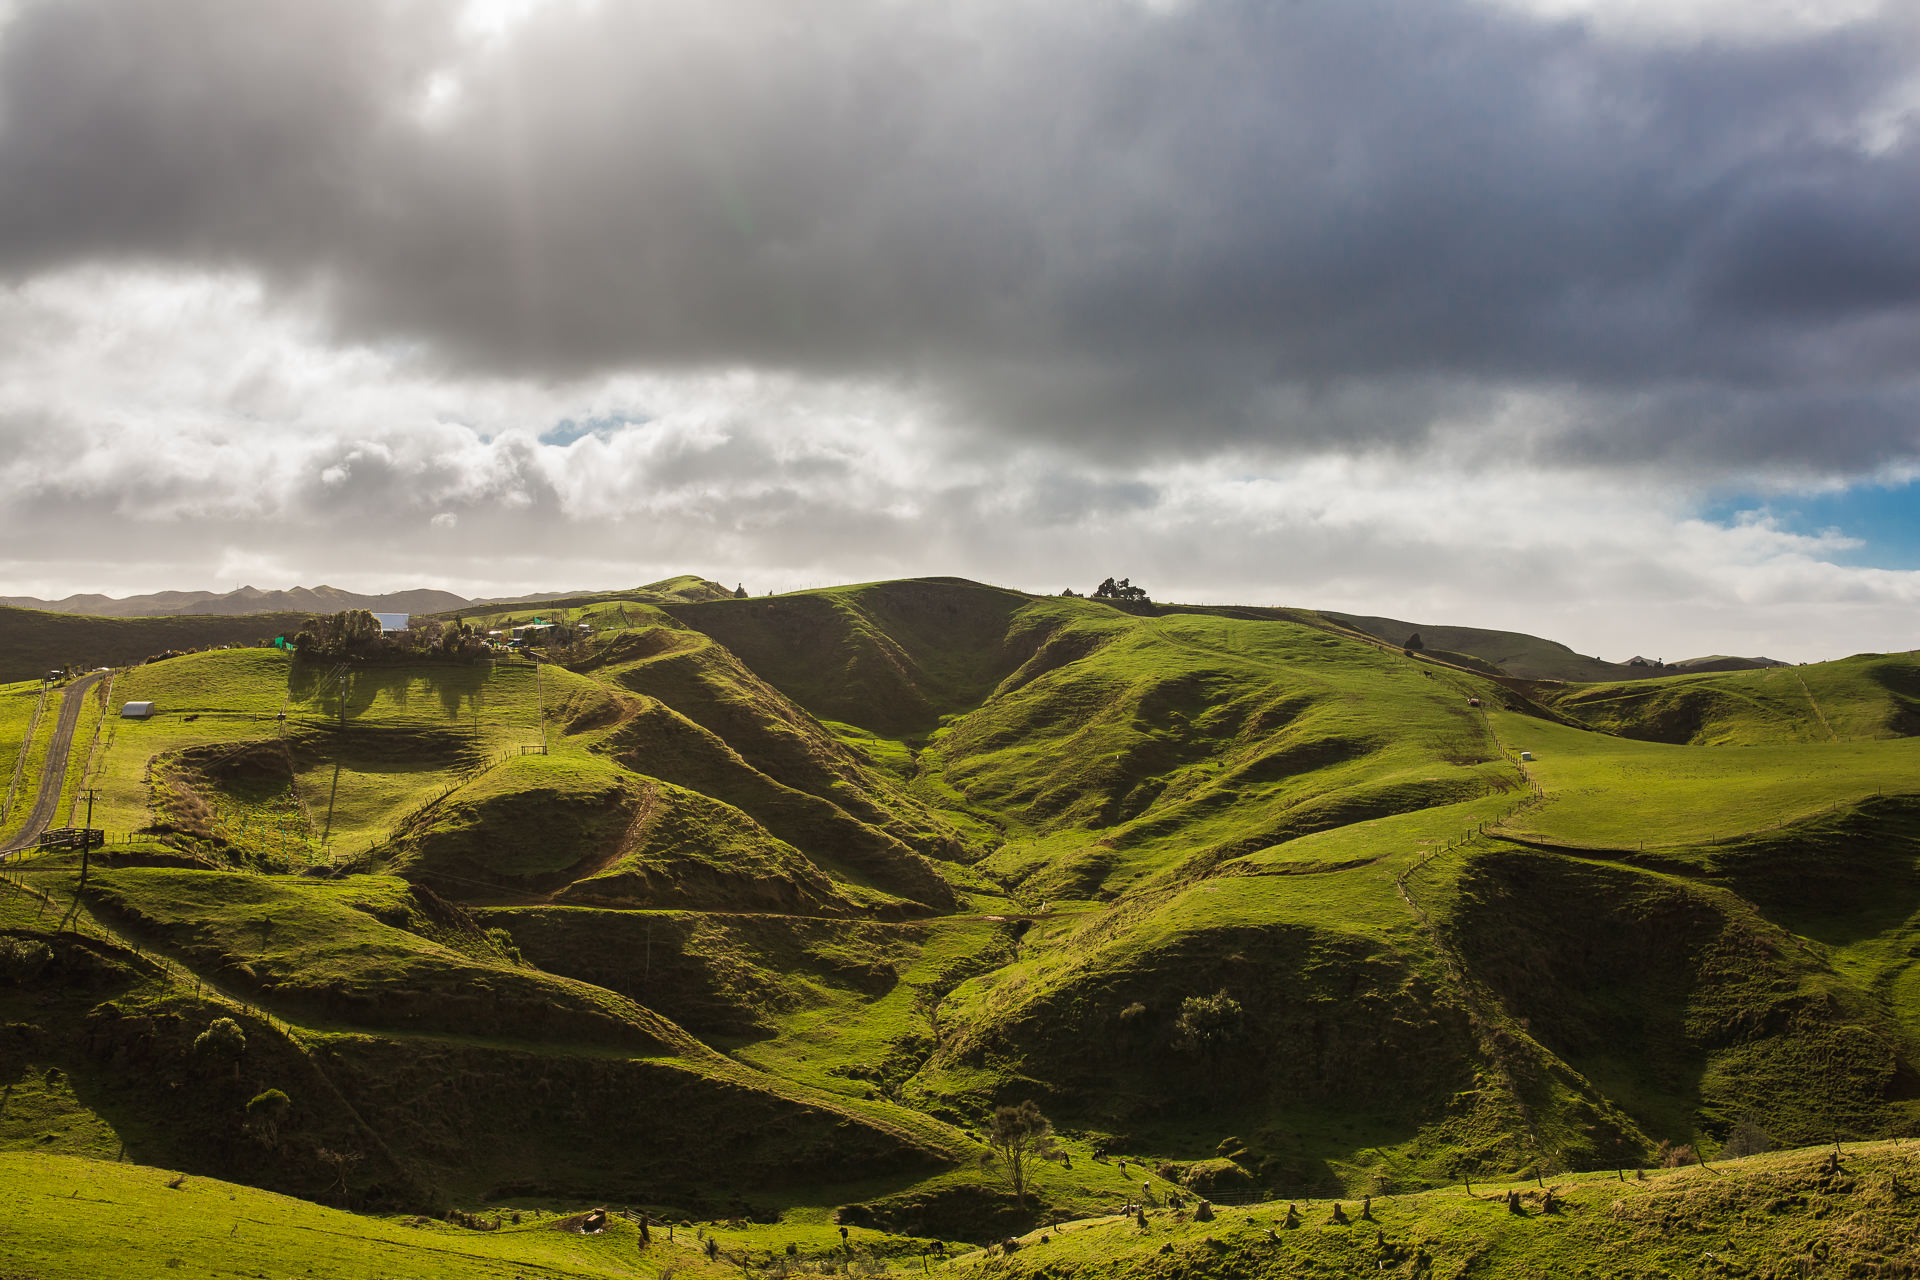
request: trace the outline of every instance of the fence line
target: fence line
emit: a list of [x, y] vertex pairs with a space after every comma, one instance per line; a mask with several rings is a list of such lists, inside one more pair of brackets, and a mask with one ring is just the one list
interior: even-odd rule
[[[64, 919], [68, 922], [55, 936], [62, 932], [128, 953], [168, 981], [191, 982], [195, 997], [206, 997], [231, 1006], [263, 1022], [284, 1036], [292, 1039], [294, 1028], [288, 1022], [243, 996], [234, 996], [220, 991], [165, 953], [144, 947], [136, 940], [81, 912], [77, 901]], [[55, 909], [60, 909], [52, 895], [27, 882], [16, 872], [0, 869], [0, 882]]]
[[0, 822], [4, 822], [10, 815], [22, 775], [45, 703], [50, 685], [43, 680], [35, 708], [32, 714], [26, 734], [21, 744], [4, 806], [0, 808]]
[[106, 725], [112, 701], [112, 690], [117, 680], [118, 670], [110, 672], [104, 694], [100, 701], [100, 711], [70, 806], [67, 825], [72, 826], [90, 775], [93, 771], [98, 754], [101, 734]]

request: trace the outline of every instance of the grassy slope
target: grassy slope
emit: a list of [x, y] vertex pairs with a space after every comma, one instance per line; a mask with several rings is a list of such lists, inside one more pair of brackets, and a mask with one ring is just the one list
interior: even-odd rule
[[481, 629], [504, 629], [537, 621], [556, 621], [561, 615], [574, 624], [587, 624], [603, 635], [650, 624], [655, 607], [734, 598], [731, 589], [694, 575], [681, 575], [630, 590], [561, 597], [538, 601], [465, 608], [436, 616], [448, 619], [459, 618]]
[[1910, 736], [1920, 732], [1920, 663], [1911, 654], [1865, 655], [1814, 665], [1595, 684], [1565, 691], [1552, 699], [1554, 707], [1604, 732], [1642, 740], [1716, 746], [1792, 742], [1816, 743]]
[[[633, 626], [594, 645], [576, 671], [368, 670], [348, 682], [346, 734], [322, 670], [289, 680], [273, 654], [209, 654], [136, 671], [184, 713], [116, 731], [108, 772], [137, 781], [154, 746], [188, 753], [180, 784], [219, 806], [198, 848], [258, 849], [271, 815], [320, 809], [321, 781], [341, 827], [449, 896], [519, 901], [480, 913], [550, 977], [511, 964], [497, 938], [422, 959], [447, 940], [278, 880], [270, 898], [327, 905], [313, 930], [383, 928], [364, 972], [329, 974], [325, 947], [276, 952], [273, 929], [248, 938], [251, 891], [231, 894], [238, 916], [171, 887], [147, 896], [141, 917], [227, 963], [267, 971], [305, 1018], [341, 993], [387, 996], [323, 1036], [336, 1078], [418, 1152], [447, 1149], [424, 1165], [442, 1185], [607, 1188], [645, 1183], [590, 1127], [637, 1088], [688, 1100], [683, 1121], [712, 1125], [711, 1088], [733, 1070], [748, 1093], [715, 1165], [762, 1185], [869, 1160], [904, 1174], [916, 1151], [963, 1152], [951, 1131], [887, 1099], [965, 1123], [994, 1101], [1036, 1096], [1062, 1124], [1207, 1172], [1295, 1191], [1424, 1186], [1467, 1168], [1625, 1158], [1660, 1138], [1715, 1140], [1746, 1113], [1785, 1135], [1897, 1132], [1914, 1123], [1919, 827], [1892, 796], [1914, 786], [1912, 743], [1881, 737], [1902, 711], [1904, 658], [1710, 677], [1749, 691], [1742, 748], [1639, 743], [1466, 704], [1494, 687], [1270, 610], [1130, 611], [929, 579], [761, 599], [626, 609]], [[608, 1009], [653, 1009], [732, 1055], [647, 1065], [538, 1053], [461, 1012], [459, 989], [517, 973]], [[875, 1220], [991, 1221], [977, 1171], [861, 1191]], [[1241, 1011], [1217, 1036], [1183, 1042], [1184, 1001], [1225, 991]], [[754, 1109], [779, 1096], [806, 1115], [858, 1115], [844, 1143]], [[300, 810], [249, 737], [274, 743], [282, 704]], [[536, 1074], [549, 1081], [512, 1135], [482, 1133]], [[1083, 1205], [1113, 1180], [1049, 1169], [1048, 1194]], [[902, 924], [847, 919], [869, 906], [900, 915], [914, 896], [949, 917]], [[545, 738], [550, 751], [461, 778], [487, 752]], [[1775, 685], [1805, 677], [1800, 711]], [[670, 1070], [707, 1080], [683, 1096]], [[405, 1018], [442, 1029], [416, 1043]]]
[[[356, 1195], [408, 1206], [493, 1195], [513, 1187], [689, 1204], [816, 1177], [900, 1176], [954, 1162], [964, 1146], [950, 1130], [895, 1107], [842, 1098], [729, 1061], [617, 994], [504, 960], [497, 938], [482, 935], [462, 913], [390, 881], [313, 882], [284, 878], [131, 869], [95, 874], [99, 919], [122, 931], [123, 944], [75, 946], [53, 932], [61, 916], [16, 893], [0, 900], [0, 931], [49, 947], [31, 975], [0, 985], [0, 1019], [15, 1027], [0, 1060], [6, 1078], [64, 1077], [135, 1158], [165, 1158], [201, 1173], [229, 1169], [263, 1185], [315, 1194], [328, 1184], [318, 1148], [356, 1150], [368, 1159], [353, 1179]], [[262, 1151], [240, 1128], [246, 1100], [269, 1085], [287, 1090], [296, 1106], [278, 1151]], [[248, 1045], [231, 1078], [192, 1044], [195, 1032], [221, 1014], [241, 1019]], [[64, 902], [72, 874], [27, 873]], [[714, 1163], [689, 1170], [683, 1156], [699, 1143]], [[170, 957], [172, 969], [156, 971], [153, 955]], [[264, 1003], [275, 1018], [232, 1000]]]
[[[51, 825], [80, 826], [88, 820], [88, 807], [82, 789], [91, 786], [97, 773], [109, 726], [117, 717], [119, 704], [113, 697], [118, 691], [118, 680], [110, 676], [96, 683], [88, 695], [75, 726], [62, 785], [61, 799]], [[99, 827], [96, 800], [94, 826]]]
[[[0, 820], [0, 839], [10, 835], [21, 825], [33, 806], [48, 746], [57, 720], [60, 703], [57, 689], [46, 694], [44, 704], [40, 702], [42, 685], [38, 680], [0, 686], [0, 798], [5, 798], [5, 788], [11, 785], [22, 751], [27, 754], [27, 761], [20, 769], [19, 782], [13, 793], [12, 806]], [[39, 723], [34, 723], [36, 705], [40, 705]]]
[[1531, 679], [1578, 681], [1616, 680], [1638, 674], [1637, 668], [1575, 653], [1567, 646], [1522, 633], [1476, 628], [1413, 623], [1395, 619], [1326, 612], [1322, 617], [1398, 646], [1416, 632], [1429, 651], [1454, 651], [1495, 665], [1510, 675]]
[[[1550, 1211], [1534, 1183], [1491, 1184], [1374, 1201], [1371, 1222], [1355, 1220], [1362, 1206], [1352, 1199], [1340, 1206], [1348, 1225], [1335, 1224], [1331, 1203], [1296, 1203], [1300, 1224], [1287, 1227], [1285, 1204], [1218, 1210], [1213, 1222], [1195, 1222], [1190, 1211], [1153, 1210], [1143, 1225], [1118, 1215], [1020, 1236], [1017, 1251], [970, 1254], [954, 1264], [961, 1273], [1012, 1277], [1174, 1275], [1197, 1277], [1430, 1275], [1498, 1278], [1552, 1275], [1913, 1275], [1912, 1234], [1920, 1227], [1920, 1199], [1910, 1193], [1920, 1174], [1913, 1144], [1882, 1143], [1847, 1150], [1837, 1176], [1824, 1175], [1825, 1153], [1813, 1149], [1772, 1153], [1722, 1165], [1657, 1172], [1643, 1181], [1618, 1182], [1609, 1173], [1551, 1180], [1557, 1195]], [[1503, 1204], [1508, 1191], [1520, 1198], [1517, 1213]]]
[[204, 648], [223, 644], [250, 645], [262, 639], [297, 629], [305, 621], [306, 614], [268, 614], [225, 617], [199, 616], [145, 618], [101, 618], [10, 608], [0, 608], [0, 682], [39, 678], [46, 670], [69, 665], [84, 669], [138, 662], [150, 655], [171, 649]]
[[[300, 663], [274, 650], [237, 650], [194, 655], [131, 669], [116, 681], [114, 701], [153, 700], [160, 714], [147, 721], [111, 720], [100, 759], [98, 824], [118, 834], [159, 822], [178, 824], [225, 847], [297, 851], [301, 862], [327, 848], [354, 850], [383, 840], [397, 820], [471, 768], [540, 741], [540, 693], [530, 670], [451, 666], [369, 667], [346, 672], [344, 682], [325, 664]], [[156, 775], [171, 790], [200, 792], [184, 806], [206, 820], [187, 822], [169, 805], [153, 811], [155, 767], [188, 752], [193, 769], [171, 783], [165, 766]], [[222, 764], [251, 743], [254, 757], [279, 756], [277, 774], [258, 766], [233, 778]]]
[[[1075, 663], [1045, 671], [956, 726], [938, 742], [946, 780], [975, 801], [1026, 813], [1038, 829], [1109, 828], [1122, 862], [1140, 869], [1199, 851], [1234, 856], [1326, 827], [1468, 798], [1518, 784], [1465, 701], [1479, 690], [1470, 679], [1430, 673], [1391, 654], [1297, 625], [1177, 616], [1135, 622]], [[1113, 623], [1096, 615], [1089, 624], [1104, 629]]]
[[124, 868], [96, 874], [88, 891], [108, 916], [214, 979], [310, 1023], [459, 1033], [485, 1025], [493, 1038], [623, 1045], [639, 1054], [688, 1052], [696, 1048], [688, 1036], [607, 991], [519, 966], [449, 912], [435, 912], [397, 879], [360, 877], [332, 881], [160, 868]]
[[617, 695], [618, 715], [593, 743], [631, 770], [702, 793], [746, 813], [767, 835], [797, 849], [832, 874], [853, 884], [937, 908], [953, 905], [952, 889], [924, 855], [950, 856], [961, 850], [961, 838], [945, 818], [871, 766], [867, 758], [701, 633], [660, 625], [610, 641], [585, 669]]
[[1779, 827], [1882, 794], [1911, 790], [1920, 774], [1920, 740], [1902, 739], [1829, 743], [1814, 749], [1787, 744], [1718, 748], [1698, 748], [1615, 738], [1494, 710], [1487, 717], [1506, 749], [1534, 753], [1526, 771], [1548, 794], [1546, 802], [1522, 811], [1500, 829], [1524, 838], [1586, 846], [1618, 848], [1685, 846]]
[[[1281, 1276], [1474, 1275], [1496, 1280], [1553, 1273], [1912, 1275], [1911, 1238], [1920, 1227], [1920, 1164], [1910, 1143], [1848, 1147], [1830, 1175], [1824, 1150], [1791, 1150], [1620, 1182], [1610, 1174], [1555, 1179], [1551, 1209], [1534, 1183], [1494, 1183], [1376, 1200], [1365, 1208], [1353, 1199], [1339, 1205], [1349, 1223], [1337, 1225], [1329, 1202], [1295, 1201], [1298, 1226], [1288, 1227], [1286, 1204], [1215, 1209], [1213, 1221], [1197, 1222], [1191, 1208], [1152, 1207], [1142, 1223], [1117, 1215], [1082, 1219], [1016, 1236], [1015, 1248], [966, 1253], [942, 1268], [965, 1274], [1008, 1276]], [[644, 1248], [632, 1224], [616, 1217], [606, 1233], [585, 1237], [566, 1229], [571, 1219], [523, 1210], [521, 1223], [481, 1232], [419, 1219], [372, 1218], [216, 1180], [189, 1177], [176, 1189], [167, 1170], [57, 1155], [0, 1154], [0, 1181], [11, 1207], [7, 1237], [9, 1262], [47, 1280], [162, 1276], [183, 1271], [213, 1277], [275, 1275], [285, 1268], [337, 1276], [417, 1274], [495, 1280], [530, 1274], [582, 1277], [724, 1276], [773, 1266], [791, 1245], [806, 1263], [841, 1252], [839, 1234], [820, 1216], [801, 1209], [775, 1225], [715, 1224], [668, 1234], [657, 1225]], [[850, 1243], [864, 1270], [919, 1274], [918, 1242], [854, 1227]], [[103, 1250], [92, 1232], [75, 1229], [75, 1209], [81, 1204], [110, 1207], [116, 1247]], [[722, 1253], [710, 1262], [702, 1249], [709, 1229]], [[1509, 1191], [1519, 1199], [1518, 1213], [1503, 1203]]]
[[[294, 1272], [342, 1277], [428, 1274], [453, 1280], [506, 1280], [529, 1273], [575, 1277], [657, 1276], [668, 1265], [683, 1273], [702, 1274], [705, 1264], [692, 1249], [662, 1250], [641, 1264], [635, 1227], [623, 1220], [598, 1236], [566, 1231], [555, 1217], [538, 1218], [487, 1233], [427, 1220], [369, 1218], [254, 1188], [193, 1176], [170, 1188], [174, 1174], [155, 1168], [42, 1154], [0, 1153], [0, 1184], [6, 1187], [10, 1210], [4, 1248], [8, 1265], [45, 1280], [112, 1280], [177, 1275], [248, 1278]], [[112, 1223], [112, 1246], [104, 1248], [98, 1230], [76, 1230], [76, 1210], [84, 1203], [87, 1217]]]
[[467, 897], [495, 883], [508, 890], [557, 886], [616, 848], [647, 795], [639, 780], [596, 756], [569, 754], [513, 756], [471, 779], [448, 796], [402, 824], [394, 867], [411, 878], [441, 883], [455, 896]]

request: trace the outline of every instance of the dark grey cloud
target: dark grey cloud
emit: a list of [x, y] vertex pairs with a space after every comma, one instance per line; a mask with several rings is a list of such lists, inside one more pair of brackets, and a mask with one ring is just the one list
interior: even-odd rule
[[1884, 118], [1920, 70], [1911, 14], [1773, 41], [1631, 42], [1465, 0], [1201, 0], [1160, 13], [1120, 0], [942, 5], [715, 0], [699, 5], [550, 5], [493, 45], [461, 41], [453, 6], [395, 1], [66, 0], [24, 5], [0, 40], [0, 268], [14, 278], [97, 259], [237, 267], [325, 295], [341, 340], [407, 340], [447, 368], [565, 379], [604, 369], [752, 366], [893, 383], [939, 405], [950, 422], [1120, 455], [1273, 445], [1307, 448], [1433, 444], [1522, 391], [1564, 399], [1570, 412], [1502, 447], [1594, 463], [1719, 459], [1847, 473], [1920, 455], [1912, 356], [1920, 337], [1920, 129]]

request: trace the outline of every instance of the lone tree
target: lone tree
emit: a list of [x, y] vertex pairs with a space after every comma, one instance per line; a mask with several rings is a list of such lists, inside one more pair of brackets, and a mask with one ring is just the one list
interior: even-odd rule
[[1212, 995], [1187, 997], [1182, 1001], [1181, 1012], [1173, 1027], [1172, 1044], [1175, 1049], [1208, 1057], [1240, 1039], [1244, 1018], [1244, 1008], [1223, 988]]
[[344, 1206], [350, 1194], [347, 1178], [364, 1156], [359, 1150], [316, 1148], [315, 1155], [321, 1164], [331, 1171], [332, 1178], [325, 1191], [332, 1191], [337, 1188]]
[[1772, 1138], [1752, 1119], [1748, 1117], [1740, 1120], [1731, 1130], [1719, 1154], [1722, 1159], [1733, 1159], [1766, 1152], [1773, 1149]]
[[195, 1054], [216, 1065], [230, 1065], [234, 1079], [238, 1079], [241, 1059], [245, 1052], [246, 1042], [244, 1032], [236, 1021], [222, 1016], [211, 1021], [206, 1029], [193, 1040], [193, 1049]]
[[1015, 1106], [1001, 1106], [996, 1109], [986, 1127], [986, 1141], [993, 1153], [999, 1157], [1016, 1199], [1023, 1198], [1033, 1160], [1049, 1158], [1056, 1148], [1050, 1123], [1030, 1099]]
[[1425, 646], [1420, 633], [1416, 632], [1408, 636], [1403, 646], [1405, 650], [1416, 651], [1424, 650]]
[[290, 1100], [283, 1091], [273, 1087], [257, 1095], [246, 1106], [246, 1128], [270, 1151], [278, 1146], [280, 1128], [291, 1108]]
[[748, 598], [748, 593], [745, 592], [743, 584], [737, 584], [735, 592], [733, 594], [733, 598], [742, 599]]

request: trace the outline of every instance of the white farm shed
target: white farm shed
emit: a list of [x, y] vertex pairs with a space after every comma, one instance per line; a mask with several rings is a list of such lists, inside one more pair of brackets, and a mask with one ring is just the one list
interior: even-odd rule
[[121, 718], [144, 719], [151, 717], [155, 712], [155, 704], [150, 701], [129, 701], [124, 704], [120, 713]]
[[410, 613], [374, 613], [373, 615], [379, 624], [383, 635], [407, 631], [410, 625]]

